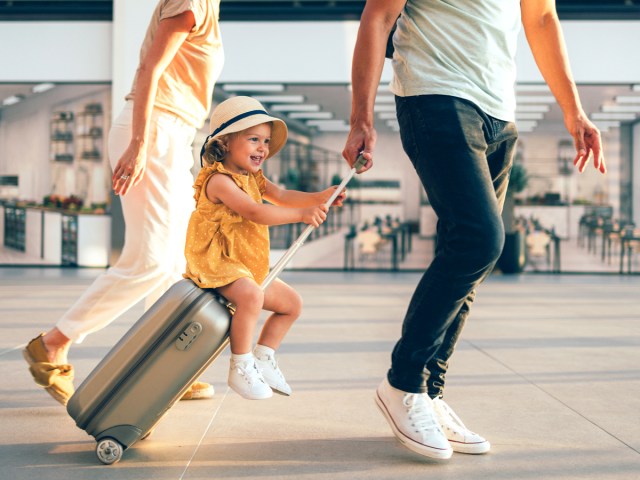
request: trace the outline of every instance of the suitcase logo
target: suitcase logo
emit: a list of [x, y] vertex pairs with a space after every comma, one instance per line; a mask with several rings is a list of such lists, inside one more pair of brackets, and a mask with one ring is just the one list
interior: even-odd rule
[[201, 324], [197, 322], [192, 322], [194, 323], [189, 324], [185, 330], [179, 335], [175, 342], [176, 348], [181, 351], [185, 351], [189, 349], [192, 344], [200, 334], [202, 332], [203, 328]]

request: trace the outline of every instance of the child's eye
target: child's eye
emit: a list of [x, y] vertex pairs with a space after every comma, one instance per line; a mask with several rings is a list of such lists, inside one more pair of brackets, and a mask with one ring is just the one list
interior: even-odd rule
[[265, 144], [268, 144], [272, 141], [270, 139], [266, 139], [265, 142]]

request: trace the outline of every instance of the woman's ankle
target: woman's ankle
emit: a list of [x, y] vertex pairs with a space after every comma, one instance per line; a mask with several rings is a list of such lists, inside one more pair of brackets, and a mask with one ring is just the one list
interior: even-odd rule
[[55, 328], [44, 334], [42, 338], [50, 362], [55, 363], [67, 363], [67, 354], [72, 342], [69, 338], [64, 335], [61, 331]]

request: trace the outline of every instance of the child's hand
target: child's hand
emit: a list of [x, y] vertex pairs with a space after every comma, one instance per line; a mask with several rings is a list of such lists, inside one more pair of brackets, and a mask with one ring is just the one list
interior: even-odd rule
[[[334, 193], [338, 186], [333, 186], [328, 188], [321, 193], [323, 199], [323, 203], [327, 201]], [[332, 206], [343, 206], [343, 203], [346, 198], [346, 187], [336, 198], [332, 204]]]
[[310, 207], [302, 209], [302, 220], [305, 224], [312, 225], [316, 228], [326, 220], [328, 208], [322, 204], [318, 206]]

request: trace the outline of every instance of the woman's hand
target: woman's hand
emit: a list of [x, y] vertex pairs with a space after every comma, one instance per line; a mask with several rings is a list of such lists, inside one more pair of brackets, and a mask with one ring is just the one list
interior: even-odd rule
[[314, 226], [316, 228], [326, 220], [328, 208], [322, 204], [318, 206], [310, 207], [302, 209], [302, 221], [306, 224]]
[[125, 195], [131, 188], [136, 186], [141, 181], [144, 176], [146, 168], [146, 149], [138, 145], [134, 142], [131, 142], [117, 163], [112, 176], [112, 187], [116, 195]]

